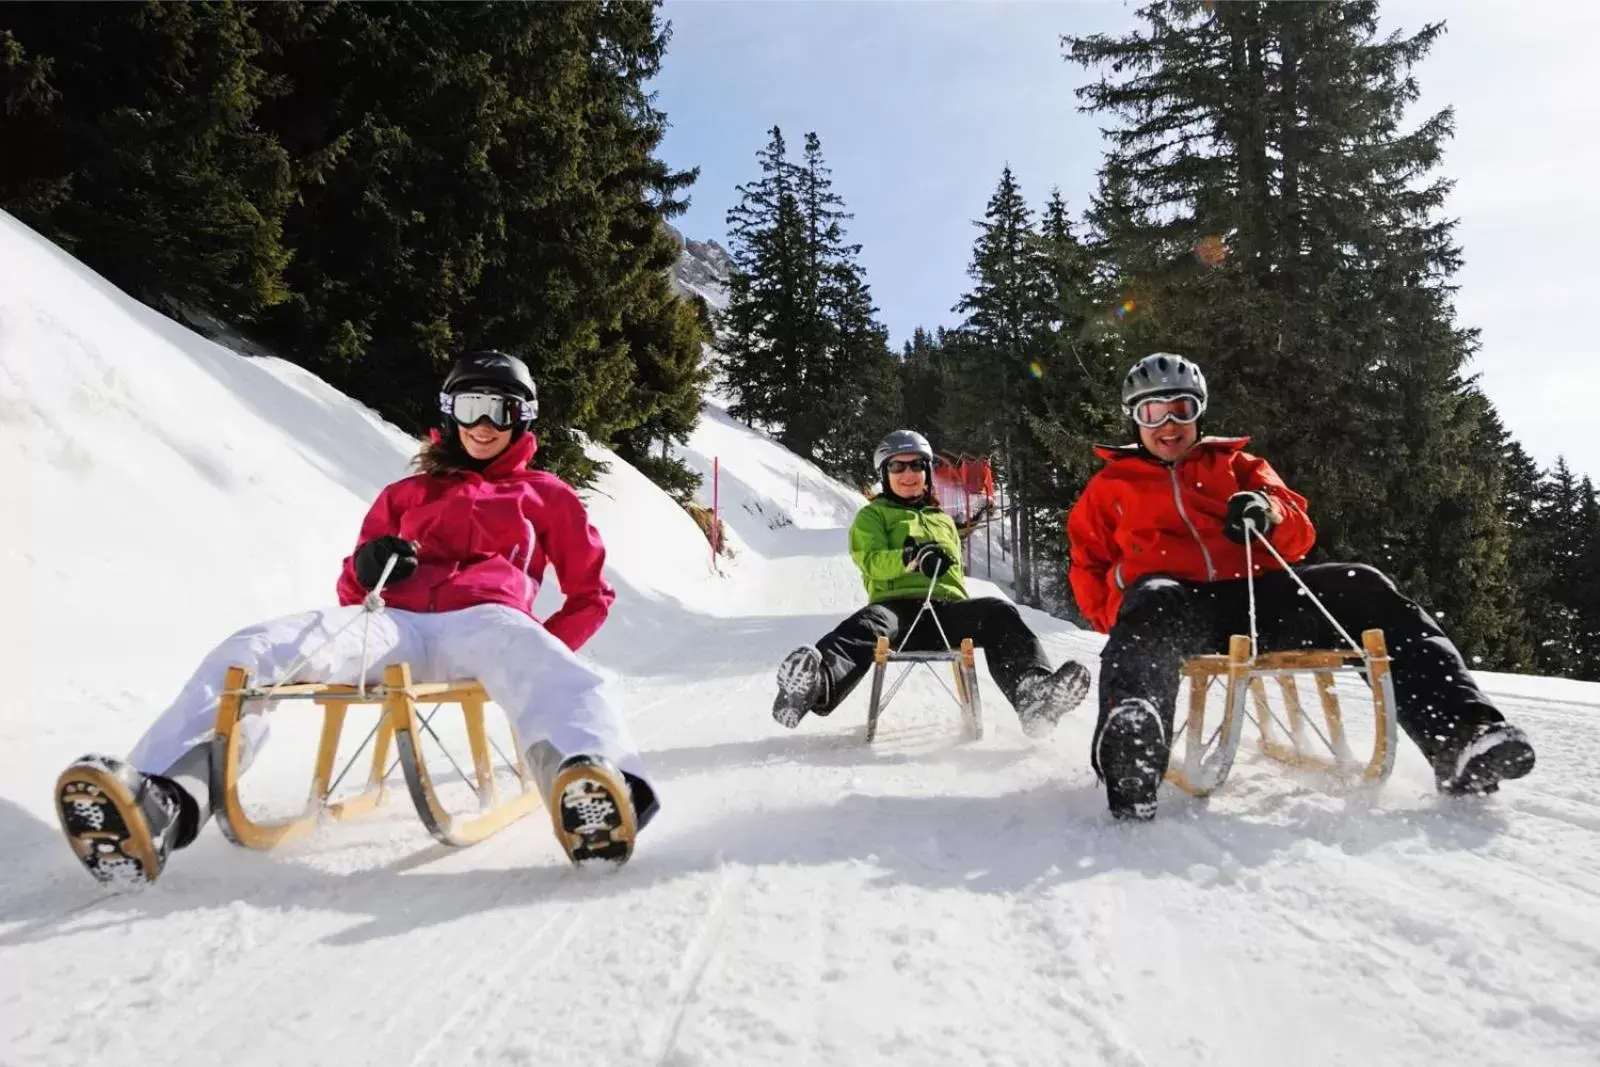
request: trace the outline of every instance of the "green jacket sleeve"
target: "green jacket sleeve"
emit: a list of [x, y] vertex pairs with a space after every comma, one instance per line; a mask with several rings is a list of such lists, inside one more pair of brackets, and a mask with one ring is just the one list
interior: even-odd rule
[[851, 557], [867, 579], [883, 582], [901, 577], [906, 573], [900, 546], [890, 546], [887, 525], [878, 509], [868, 506], [858, 512], [850, 528], [849, 539]]

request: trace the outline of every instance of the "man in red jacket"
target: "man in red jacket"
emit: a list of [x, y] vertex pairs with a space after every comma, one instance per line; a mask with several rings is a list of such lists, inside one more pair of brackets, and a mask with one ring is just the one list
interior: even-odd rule
[[[1181, 664], [1193, 654], [1225, 651], [1229, 635], [1250, 632], [1245, 525], [1251, 522], [1292, 566], [1303, 562], [1317, 537], [1304, 498], [1287, 487], [1268, 462], [1245, 451], [1249, 438], [1200, 437], [1199, 424], [1209, 397], [1200, 367], [1182, 356], [1158, 352], [1139, 361], [1123, 380], [1122, 403], [1138, 441], [1095, 450], [1107, 465], [1090, 479], [1067, 519], [1071, 582], [1080, 610], [1098, 632], [1109, 634], [1101, 658], [1099, 713], [1090, 761], [1106, 788], [1113, 817], [1153, 819], [1158, 788], [1169, 758]], [[1428, 757], [1442, 793], [1492, 793], [1500, 780], [1525, 776], [1535, 763], [1533, 749], [1520, 729], [1506, 722], [1474, 682], [1458, 650], [1432, 617], [1375, 568], [1346, 562], [1296, 567], [1296, 574], [1349, 633], [1382, 627], [1391, 657], [1398, 723]], [[1264, 649], [1342, 645], [1342, 637], [1258, 542], [1251, 554], [1259, 648]]]

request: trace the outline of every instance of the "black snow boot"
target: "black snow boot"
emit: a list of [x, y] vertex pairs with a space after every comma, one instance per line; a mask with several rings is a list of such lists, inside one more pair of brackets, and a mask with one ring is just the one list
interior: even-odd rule
[[1115, 819], [1149, 821], [1155, 817], [1157, 805], [1157, 791], [1164, 776], [1167, 752], [1165, 727], [1155, 707], [1147, 700], [1130, 697], [1111, 709], [1096, 744], [1096, 763], [1107, 790], [1109, 811]]
[[1031, 738], [1039, 738], [1051, 732], [1062, 717], [1079, 705], [1088, 694], [1091, 683], [1090, 671], [1076, 660], [1068, 660], [1052, 674], [1041, 671], [1025, 675], [1018, 684], [1016, 711], [1024, 734]]
[[1479, 735], [1456, 751], [1441, 755], [1434, 763], [1436, 782], [1439, 791], [1451, 795], [1479, 795], [1497, 792], [1500, 781], [1521, 778], [1532, 771], [1535, 761], [1533, 748], [1520, 728], [1503, 721], [1488, 725]]
[[117, 758], [89, 754], [72, 763], [58, 778], [55, 791], [58, 819], [72, 849], [91, 876], [103, 884], [137, 885], [154, 882], [160, 875], [171, 850], [189, 843], [180, 833], [185, 804], [181, 788], [164, 777], [143, 774]]
[[795, 728], [806, 714], [823, 704], [826, 692], [821, 653], [814, 646], [803, 646], [790, 653], [778, 668], [777, 679], [778, 693], [772, 708], [772, 716], [779, 724], [791, 729]]

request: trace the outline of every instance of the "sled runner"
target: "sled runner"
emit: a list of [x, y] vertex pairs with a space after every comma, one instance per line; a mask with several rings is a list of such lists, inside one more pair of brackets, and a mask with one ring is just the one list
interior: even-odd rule
[[[475, 844], [525, 815], [542, 802], [520, 750], [514, 763], [500, 752], [503, 763], [515, 771], [519, 788], [515, 796], [500, 800], [483, 717], [488, 694], [474, 678], [442, 682], [413, 682], [408, 662], [386, 666], [381, 686], [292, 682], [295, 673], [311, 657], [308, 653], [271, 686], [251, 685], [247, 670], [236, 665], [226, 669], [208, 767], [215, 816], [223, 834], [233, 843], [253, 849], [269, 849], [308, 832], [327, 821], [339, 821], [370, 813], [387, 799], [389, 747], [393, 744], [418, 816], [431, 835], [442, 844], [459, 848]], [[241, 724], [249, 701], [305, 700], [315, 703], [324, 715], [306, 810], [298, 817], [257, 823], [246, 812], [239, 795]], [[430, 722], [446, 702], [461, 706], [472, 758], [478, 813], [470, 818], [453, 814], [441, 801], [420, 744], [425, 731], [455, 765]], [[338, 775], [332, 773], [347, 712], [358, 705], [379, 705], [379, 721]], [[374, 745], [366, 788], [355, 796], [331, 804], [328, 798], [370, 742]], [[378, 581], [363, 602], [360, 617], [367, 623], [385, 607], [380, 596], [398, 559], [391, 555]], [[427, 717], [418, 715], [417, 701], [431, 699], [437, 705]], [[367, 674], [366, 640], [364, 636], [361, 678]]]
[[[245, 669], [233, 666], [226, 673], [219, 704], [210, 763], [211, 788], [218, 825], [229, 841], [247, 848], [269, 849], [313, 830], [326, 821], [341, 821], [369, 813], [387, 800], [391, 744], [419, 818], [436, 841], [461, 848], [480, 842], [543, 803], [520, 753], [514, 763], [499, 752], [506, 766], [515, 771], [520, 790], [501, 799], [490, 753], [491, 744], [484, 726], [484, 707], [490, 698], [477, 681], [413, 682], [408, 663], [387, 666], [382, 685], [368, 686], [304, 683], [267, 687], [251, 686]], [[241, 723], [250, 701], [306, 700], [320, 707], [323, 721], [306, 810], [299, 816], [273, 821], [254, 821], [245, 811], [239, 795]], [[461, 706], [473, 765], [473, 781], [480, 810], [469, 816], [453, 814], [441, 803], [421, 742], [424, 732], [439, 740], [430, 722], [445, 703]], [[348, 709], [364, 704], [381, 707], [379, 721], [337, 776], [333, 769]], [[354, 796], [330, 804], [329, 796], [370, 743], [372, 750], [366, 788]], [[419, 714], [418, 703], [434, 701], [434, 711], [426, 717]]]
[[[1189, 689], [1187, 719], [1174, 730], [1174, 744], [1165, 779], [1192, 796], [1208, 796], [1226, 781], [1242, 738], [1247, 717], [1258, 730], [1258, 752], [1287, 766], [1317, 771], [1351, 783], [1385, 781], [1393, 769], [1397, 739], [1394, 692], [1384, 633], [1379, 629], [1364, 630], [1358, 645], [1302, 582], [1302, 592], [1322, 611], [1349, 645], [1348, 649], [1315, 649], [1257, 653], [1252, 590], [1252, 633], [1231, 635], [1228, 654], [1193, 655], [1180, 669]], [[1337, 674], [1357, 674], [1371, 692], [1373, 731], [1370, 751], [1358, 756], [1352, 749], [1335, 684]], [[1299, 675], [1309, 675], [1317, 691], [1325, 731], [1304, 711], [1296, 679]], [[1214, 682], [1221, 682], [1224, 695], [1220, 720], [1207, 732], [1207, 698]], [[1285, 716], [1281, 718], [1268, 695], [1266, 679], [1277, 679]], [[1277, 556], [1276, 549], [1251, 526], [1248, 532]], [[1179, 755], [1177, 737], [1185, 738]]]
[[[958, 648], [952, 648], [930, 602], [935, 583], [930, 582], [928, 592], [912, 623], [907, 626], [899, 649], [891, 649], [888, 636], [879, 636], [876, 642], [865, 739], [870, 745], [876, 738], [881, 715], [900, 688], [919, 664], [929, 670], [955, 702], [961, 714], [963, 738], [977, 741], [983, 737], [982, 712], [975, 667], [974, 645], [970, 638], [964, 638]], [[925, 612], [934, 623], [946, 648], [941, 651], [906, 651], [904, 647]], [[951, 663], [955, 686], [954, 692], [947, 688], [934, 665], [943, 662]], [[904, 663], [905, 667], [885, 693], [884, 682], [890, 663]]]

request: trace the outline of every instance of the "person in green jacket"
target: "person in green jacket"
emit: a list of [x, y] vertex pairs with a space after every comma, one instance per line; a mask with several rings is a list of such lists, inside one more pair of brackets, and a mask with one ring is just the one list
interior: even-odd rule
[[[984, 653], [992, 678], [1018, 714], [1024, 732], [1031, 737], [1043, 736], [1089, 693], [1090, 671], [1073, 659], [1053, 670], [1041, 644], [1012, 603], [997, 597], [970, 598], [964, 583], [960, 537], [954, 519], [941, 509], [932, 481], [933, 451], [923, 434], [899, 429], [885, 437], [874, 454], [883, 492], [858, 511], [849, 530], [849, 550], [863, 577], [869, 603], [815, 643], [795, 649], [779, 666], [773, 716], [779, 724], [794, 729], [807, 713], [826, 717], [843, 701], [871, 668], [877, 637], [888, 636], [893, 647], [913, 651], [940, 651], [969, 637]], [[939, 620], [915, 619], [925, 600], [931, 600], [930, 612]]]

